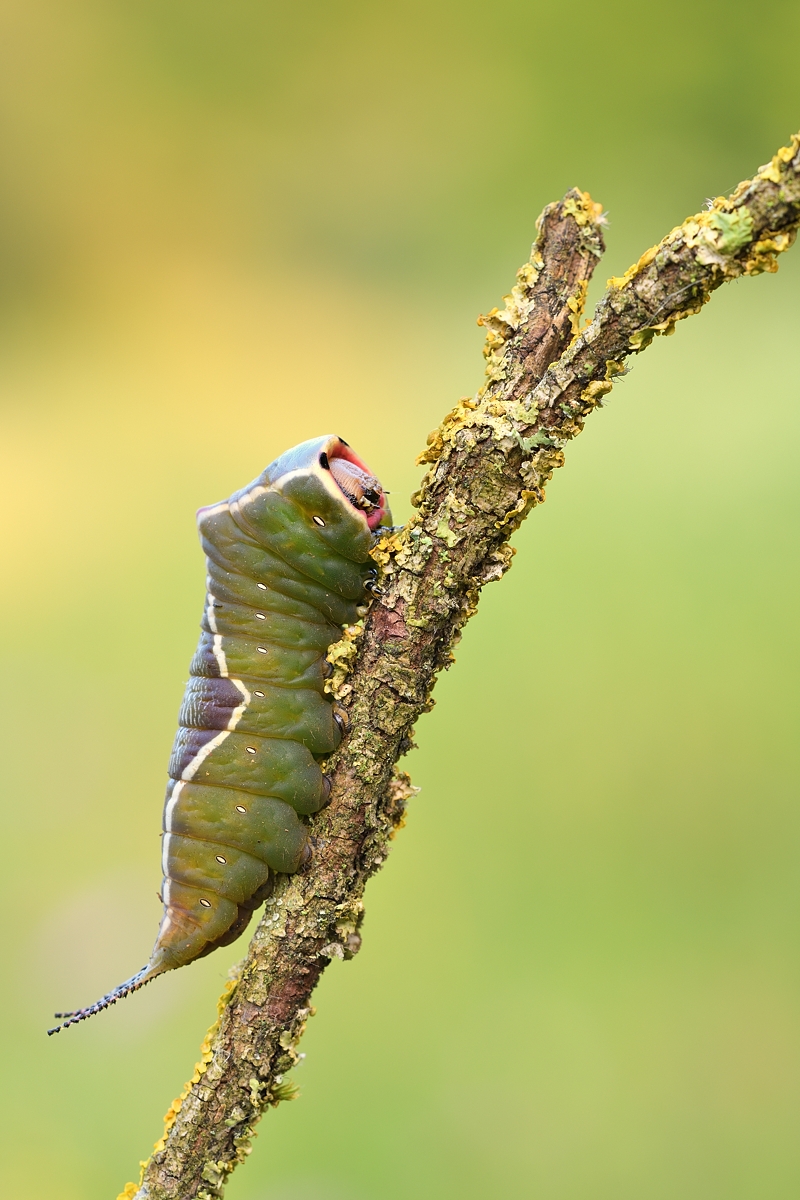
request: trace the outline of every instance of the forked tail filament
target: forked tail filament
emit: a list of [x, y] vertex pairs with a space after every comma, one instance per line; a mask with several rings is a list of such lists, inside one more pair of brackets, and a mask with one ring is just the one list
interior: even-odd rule
[[147, 975], [150, 964], [148, 963], [136, 974], [91, 1005], [71, 1012], [58, 1012], [53, 1015], [63, 1023], [47, 1030], [48, 1036], [57, 1033], [62, 1029], [78, 1023], [115, 1004], [117, 1000], [121, 999], [136, 991], [154, 978], [156, 973]]

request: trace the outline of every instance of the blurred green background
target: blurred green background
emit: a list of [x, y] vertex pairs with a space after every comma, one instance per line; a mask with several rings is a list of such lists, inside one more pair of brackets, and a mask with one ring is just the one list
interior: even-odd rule
[[[608, 251], [592, 295], [674, 225], [763, 164], [800, 123], [797, 4], [568, 4], [310, 0], [293, 6], [241, 0], [8, 0], [0, 9], [0, 364], [3, 512], [4, 959], [0, 1109], [3, 1194], [14, 1200], [113, 1200], [161, 1132], [161, 1116], [190, 1073], [228, 968], [243, 942], [167, 978], [97, 1020], [48, 1042], [43, 1033], [54, 1009], [88, 1002], [142, 965], [157, 930], [160, 818], [166, 762], [200, 613], [204, 581], [193, 511], [243, 485], [283, 448], [322, 431], [341, 432], [382, 476], [401, 520], [420, 474], [412, 460], [447, 408], [481, 383], [479, 313], [499, 302], [528, 252], [540, 208], [578, 184], [609, 210]], [[334, 963], [320, 987], [296, 1077], [303, 1095], [264, 1118], [251, 1158], [229, 1184], [229, 1200], [473, 1200], [502, 1196], [558, 1200], [774, 1200], [800, 1192], [800, 970], [798, 966], [797, 669], [800, 247], [772, 275], [740, 281], [642, 357], [572, 449], [542, 508], [519, 534], [513, 572], [487, 592], [406, 764], [421, 789], [387, 868], [368, 888], [364, 950], [352, 964]]]

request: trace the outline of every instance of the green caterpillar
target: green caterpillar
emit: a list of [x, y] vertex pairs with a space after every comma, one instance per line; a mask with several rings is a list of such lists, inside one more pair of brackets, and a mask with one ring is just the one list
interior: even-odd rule
[[198, 510], [198, 524], [208, 566], [207, 593], [200, 641], [191, 665], [170, 765], [163, 824], [163, 918], [150, 960], [136, 975], [87, 1008], [55, 1014], [62, 1022], [50, 1034], [94, 1015], [166, 971], [180, 967], [238, 938], [271, 889], [273, 872], [294, 873], [310, 856], [307, 826], [301, 818], [319, 811], [328, 801], [330, 787], [316, 759], [333, 751], [342, 739], [341, 720], [324, 688], [327, 649], [340, 638], [342, 626], [355, 621], [377, 575], [369, 554], [377, 528], [392, 521], [381, 485], [341, 438], [326, 435], [303, 443], [281, 455], [253, 482], [224, 502]]

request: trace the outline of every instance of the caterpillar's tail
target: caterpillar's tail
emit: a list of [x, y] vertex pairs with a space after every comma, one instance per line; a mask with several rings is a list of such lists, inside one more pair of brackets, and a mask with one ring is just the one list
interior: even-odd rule
[[78, 1023], [113, 1005], [119, 1000], [138, 990], [163, 971], [163, 967], [154, 969], [152, 963], [148, 963], [132, 977], [89, 1006], [69, 1012], [60, 1012], [53, 1014], [57, 1019], [61, 1020], [61, 1024], [47, 1030], [48, 1036], [56, 1033], [65, 1028]]
[[94, 1016], [142, 987], [160, 974], [187, 964], [220, 946], [228, 944], [240, 935], [251, 918], [253, 909], [262, 903], [271, 890], [273, 880], [268, 868], [264, 865], [265, 880], [248, 902], [238, 905], [215, 894], [212, 890], [205, 889], [215, 900], [199, 899], [198, 887], [182, 884], [173, 880], [168, 881], [170, 901], [165, 908], [157, 939], [148, 963], [132, 977], [86, 1008], [53, 1014], [62, 1023], [48, 1030], [49, 1035]]

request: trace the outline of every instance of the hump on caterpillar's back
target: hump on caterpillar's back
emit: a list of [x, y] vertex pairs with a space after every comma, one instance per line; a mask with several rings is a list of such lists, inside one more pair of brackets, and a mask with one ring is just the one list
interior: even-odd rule
[[308, 577], [350, 599], [358, 599], [362, 594], [372, 537], [366, 520], [341, 494], [337, 495], [326, 485], [317, 476], [296, 474], [267, 489], [257, 485], [236, 494], [230, 501], [231, 516], [243, 533]]

